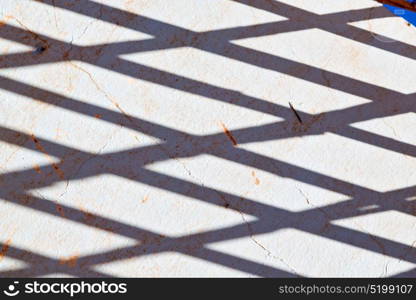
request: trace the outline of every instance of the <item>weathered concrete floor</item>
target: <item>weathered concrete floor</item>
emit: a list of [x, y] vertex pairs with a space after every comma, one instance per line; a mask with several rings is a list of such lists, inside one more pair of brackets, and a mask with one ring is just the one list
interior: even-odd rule
[[250, 0], [131, 0], [125, 1], [1, 0], [0, 33], [0, 173], [0, 276], [397, 276], [416, 276], [416, 208], [416, 124], [415, 120], [416, 29], [374, 2], [367, 0]]

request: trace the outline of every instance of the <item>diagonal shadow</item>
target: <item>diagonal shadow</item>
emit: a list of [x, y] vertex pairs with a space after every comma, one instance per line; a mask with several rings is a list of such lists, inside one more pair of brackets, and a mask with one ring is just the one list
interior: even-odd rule
[[[163, 185], [162, 188], [170, 190], [179, 193], [183, 195], [189, 195], [189, 190], [193, 190], [198, 189], [198, 186], [194, 186], [193, 188], [189, 188], [185, 185], [190, 185], [186, 182], [181, 182], [175, 183], [175, 178], [168, 178], [168, 180], [163, 181], [172, 183], [172, 188], [169, 186]], [[199, 188], [200, 192], [190, 194], [194, 198], [199, 199], [204, 201], [205, 200], [204, 193], [208, 192], [208, 195], [212, 195], [214, 193], [220, 193], [217, 191], [207, 191], [207, 187], [203, 189]], [[238, 203], [236, 202], [241, 202], [241, 199], [237, 198], [234, 196], [226, 194], [224, 198], [231, 203], [230, 207], [232, 208], [236, 207], [237, 211], [238, 210], [242, 209], [234, 204]], [[289, 216], [285, 215], [284, 217], [283, 218], [281, 214], [277, 215], [273, 215], [263, 218], [268, 220], [273, 219], [282, 219], [287, 220]], [[266, 207], [268, 208], [255, 209], [258, 211], [266, 211], [271, 212], [274, 207]], [[349, 207], [357, 208], [357, 201], [352, 201], [355, 205], [351, 206], [351, 202]], [[47, 145], [49, 151], [50, 146], [46, 142], [42, 140], [41, 144]], [[152, 178], [151, 174], [145, 174], [144, 178]], [[391, 209], [397, 208], [397, 201], [395, 205], [388, 207]], [[182, 192], [177, 188], [181, 186], [185, 186], [185, 187]], [[394, 253], [395, 257], [401, 258], [401, 251], [400, 254]], [[265, 232], [263, 228], [261, 231], [257, 230], [256, 229], [255, 233], [260, 233]], [[160, 177], [165, 175], [160, 174], [157, 179], [160, 183]], [[37, 208], [41, 207], [38, 203], [33, 206]], [[399, 249], [406, 249], [407, 246], [403, 245]], [[244, 200], [244, 206], [247, 207], [247, 200]], [[143, 181], [146, 183], [154, 186], [155, 184], [149, 183], [151, 182]], [[316, 216], [313, 216], [313, 218], [302, 218], [305, 219], [316, 219]], [[347, 216], [351, 216], [355, 214], [347, 213]], [[346, 211], [344, 206], [340, 211]], [[374, 195], [373, 197], [368, 197], [368, 199], [374, 199]], [[319, 214], [324, 208], [318, 210]], [[383, 244], [388, 244], [388, 242], [384, 241]], [[307, 229], [308, 230], [312, 229], [309, 226]], [[243, 212], [248, 213], [247, 209]], [[55, 208], [56, 215], [58, 212]], [[258, 206], [255, 202], [251, 202]], [[270, 222], [268, 222], [268, 226], [270, 226]], [[294, 227], [292, 223], [290, 227]], [[57, 153], [51, 152], [55, 155]], [[66, 208], [63, 210], [65, 211], [68, 209]], [[376, 203], [380, 203], [377, 200]], [[214, 203], [218, 205], [220, 203]], [[370, 203], [364, 203], [366, 205]], [[109, 227], [115, 227], [113, 225]], [[177, 250], [180, 247], [176, 247]], [[229, 234], [227, 237], [230, 238]], [[398, 193], [393, 193], [396, 195]], [[51, 211], [51, 209], [48, 210]], [[249, 212], [252, 213], [252, 211]], [[375, 202], [370, 202], [373, 203]], [[378, 248], [378, 243], [377, 246]], [[371, 249], [374, 250], [376, 249]], [[119, 257], [121, 256], [116, 256]]]
[[[141, 120], [128, 118], [121, 113], [100, 108], [105, 116], [105, 121], [119, 123], [167, 141], [165, 144], [155, 146], [150, 149], [133, 149], [128, 152], [148, 151], [155, 154], [152, 158], [135, 166], [144, 166], [157, 160], [194, 156], [202, 153], [206, 153], [267, 171], [273, 174], [302, 181], [357, 198], [343, 205], [341, 211], [348, 212], [341, 217], [358, 216], [357, 202], [365, 204], [379, 204], [379, 211], [394, 209], [412, 214], [415, 210], [411, 203], [390, 200], [398, 195], [405, 197], [412, 196], [412, 189], [387, 193], [380, 193], [244, 150], [230, 145], [222, 133], [206, 136], [193, 136]], [[297, 225], [299, 216], [293, 217], [291, 213], [232, 195], [144, 169], [138, 169], [136, 179], [119, 172], [112, 173], [176, 193], [189, 196], [189, 190], [192, 198], [233, 209], [241, 213], [249, 213], [257, 216], [261, 221], [239, 225], [237, 229], [222, 229], [214, 234], [203, 233], [208, 236], [223, 236], [227, 239], [269, 232], [285, 227], [295, 228], [375, 252], [402, 259], [413, 248], [365, 233], [328, 224], [328, 213], [323, 213], [325, 208], [311, 209], [312, 213], [301, 212], [302, 218], [309, 216], [313, 221], [317, 214], [326, 220], [317, 224]], [[325, 83], [314, 74], [325, 71], [331, 78], [331, 88], [343, 90], [339, 82], [346, 81], [351, 83], [346, 92], [378, 101], [362, 107], [335, 112], [334, 116], [343, 116], [333, 132], [401, 153], [414, 155], [414, 146], [347, 126], [352, 122], [412, 111], [411, 96], [399, 93], [305, 65], [300, 66], [313, 72], [305, 79], [321, 84]], [[288, 109], [260, 99], [251, 98], [238, 93], [116, 58], [120, 66], [116, 71], [133, 77], [234, 104], [236, 97], [245, 99], [237, 105], [265, 112], [272, 112], [287, 119], [291, 118]], [[300, 65], [296, 62], [287, 60], [235, 45], [213, 35], [218, 41], [226, 42], [227, 46], [212, 47], [213, 40], [197, 41], [196, 33], [146, 18], [147, 28], [152, 28], [153, 35], [160, 35], [159, 46], [163, 46], [163, 40], [181, 35], [185, 37], [177, 45], [190, 46], [284, 73], [294, 75], [290, 69]], [[189, 251], [189, 246], [168, 240], [166, 248], [262, 276], [288, 276], [290, 273], [263, 266], [203, 247], [209, 240], [190, 236], [184, 239], [197, 243], [198, 251]], [[287, 133], [287, 129], [294, 122], [286, 121], [257, 128], [249, 128], [234, 132], [240, 142], [249, 142], [253, 132], [258, 132], [262, 141], [308, 134], [320, 134], [333, 127], [332, 111], [326, 121], [319, 124], [322, 128], [315, 128], [309, 132]], [[17, 203], [24, 197], [35, 198], [24, 191], [45, 186], [65, 179], [58, 176], [48, 181], [33, 181], [33, 175], [25, 170], [2, 174], [2, 179], [11, 183], [19, 179], [23, 188], [17, 188], [12, 196], [6, 194], [4, 199]], [[37, 89], [43, 101], [52, 101], [56, 105], [91, 116], [96, 107], [43, 90]], [[92, 61], [83, 57], [82, 53], [91, 49], [79, 49], [79, 55], [70, 54], [77, 46], [61, 43], [35, 33], [25, 31], [30, 35], [45, 42], [52, 50], [57, 44], [63, 49], [69, 49], [65, 59], [82, 61], [110, 69], [112, 64], [105, 60]], [[45, 140], [39, 140], [52, 155], [60, 157], [69, 150], [78, 154], [82, 161], [88, 160], [92, 157], [108, 161], [110, 156], [119, 162], [124, 152], [98, 155], [64, 147]], [[32, 94], [34, 88], [2, 77], [2, 88], [30, 97], [29, 89]], [[4, 141], [14, 143], [17, 133], [21, 147], [28, 147], [26, 142], [34, 138], [3, 128], [1, 136]], [[81, 258], [99, 263], [111, 261], [124, 255], [132, 255], [130, 249], [122, 249], [112, 256], [97, 254], [95, 258]], [[27, 63], [35, 64], [61, 61], [62, 57], [51, 60], [53, 52], [48, 50], [41, 61], [31, 52], [25, 53]], [[69, 179], [84, 178], [116, 169], [114, 165], [103, 171], [94, 166], [85, 171], [76, 173]], [[391, 105], [391, 113], [381, 109], [379, 94], [402, 99]], [[115, 21], [114, 12], [123, 13], [112, 8], [100, 6], [100, 17], [107, 21]], [[12, 274], [43, 274], [34, 263], [31, 268]], [[191, 139], [178, 153], [172, 150], [185, 139]], [[152, 42], [145, 41], [144, 51], [156, 49]], [[55, 168], [54, 164], [42, 167], [43, 172], [52, 173]], [[52, 269], [57, 269], [56, 262], [43, 260], [43, 264], [52, 264]], [[35, 203], [50, 203], [54, 201], [36, 198]], [[10, 26], [6, 29], [24, 34], [26, 32]], [[9, 61], [19, 61], [19, 55], [6, 57]], [[109, 57], [119, 55], [122, 51], [105, 54]], [[357, 118], [353, 112], [366, 111]], [[214, 143], [221, 145], [215, 149], [208, 148]], [[311, 118], [315, 116], [302, 113], [302, 117]], [[226, 56], [230, 49], [235, 51], [232, 56]], [[141, 72], [131, 73], [132, 68], [138, 68]], [[330, 212], [338, 211], [337, 207], [329, 207]], [[270, 133], [280, 127], [280, 134]], [[39, 151], [35, 145], [30, 145], [31, 150]], [[9, 39], [16, 38], [16, 34], [9, 34]], [[159, 182], [167, 182], [170, 184], [161, 186]], [[268, 220], [279, 220], [277, 225]], [[83, 275], [88, 277], [88, 267]], [[74, 215], [84, 213], [72, 211]], [[103, 257], [114, 257], [107, 261]], [[70, 167], [59, 165], [65, 170]], [[379, 246], [386, 245], [387, 251]], [[288, 224], [280, 224], [282, 219]], [[39, 209], [37, 204], [31, 208]], [[99, 5], [91, 1], [90, 5]], [[159, 148], [165, 149], [160, 154]], [[237, 29], [233, 34], [239, 35]], [[269, 59], [272, 64], [266, 64]]]

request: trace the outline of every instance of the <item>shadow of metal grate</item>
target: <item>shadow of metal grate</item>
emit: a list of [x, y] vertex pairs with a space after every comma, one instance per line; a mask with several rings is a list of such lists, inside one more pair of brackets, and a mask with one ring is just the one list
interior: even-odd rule
[[[2, 182], [11, 183], [0, 190], [0, 198], [48, 214], [61, 217], [54, 200], [28, 194], [27, 190], [45, 187], [66, 180], [76, 180], [109, 173], [181, 195], [256, 217], [256, 220], [221, 229], [177, 237], [172, 237], [126, 224], [120, 221], [90, 213], [88, 219], [83, 211], [61, 204], [66, 220], [105, 230], [112, 228], [112, 233], [137, 240], [137, 245], [79, 257], [76, 267], [70, 267], [53, 258], [5, 244], [0, 245], [8, 248], [7, 256], [24, 261], [29, 266], [16, 270], [0, 271], [2, 277], [41, 276], [53, 273], [61, 273], [77, 276], [105, 277], [110, 275], [92, 269], [97, 265], [123, 259], [171, 251], [198, 258], [258, 276], [273, 277], [303, 276], [208, 248], [206, 244], [290, 228], [416, 264], [415, 247], [334, 224], [335, 220], [393, 210], [414, 216], [415, 202], [405, 200], [415, 195], [415, 186], [384, 192], [380, 192], [240, 148], [224, 141], [224, 132], [207, 135], [195, 135], [90, 104], [47, 90], [8, 78], [0, 76], [0, 89], [35, 99], [90, 118], [100, 115], [100, 121], [123, 126], [164, 141], [160, 144], [98, 155], [36, 137], [8, 128], [0, 128], [0, 139], [4, 142], [40, 152], [39, 143], [51, 155], [60, 158], [69, 151], [75, 153], [78, 160], [85, 161], [93, 157], [100, 157], [100, 161], [107, 161], [106, 170], [96, 166], [64, 178], [58, 174], [41, 181], [34, 180], [32, 171], [25, 170], [0, 174]], [[0, 68], [4, 69], [69, 61], [80, 61], [134, 78], [278, 117], [285, 120], [266, 125], [235, 130], [232, 134], [240, 144], [330, 133], [413, 157], [416, 156], [416, 146], [353, 127], [352, 123], [411, 112], [415, 112], [415, 94], [406, 94], [284, 58], [234, 44], [231, 40], [278, 34], [315, 28], [411, 59], [416, 59], [415, 46], [403, 42], [385, 43], [376, 39], [368, 40], [369, 32], [352, 26], [347, 23], [372, 18], [383, 18], [391, 15], [384, 7], [377, 7], [320, 15], [277, 1], [255, 0], [234, 0], [238, 3], [284, 16], [287, 20], [249, 26], [198, 32], [176, 26], [91, 1], [44, 0], [39, 2], [154, 36], [150, 39], [89, 46], [70, 44], [43, 35], [6, 24], [0, 28], [0, 38], [43, 49], [41, 56], [36, 50], [0, 56]], [[289, 108], [231, 90], [122, 59], [119, 55], [172, 48], [190, 47], [298, 78], [366, 99], [372, 102], [326, 113], [319, 126], [293, 131], [286, 129], [292, 127], [293, 115]], [[150, 163], [167, 159], [193, 157], [202, 154], [206, 154], [247, 166], [251, 166], [282, 177], [290, 178], [347, 196], [347, 201], [297, 212], [292, 212], [219, 190], [198, 185], [191, 182], [144, 168]], [[113, 173], [115, 163], [126, 163], [121, 159], [128, 152], [133, 154], [137, 177], [133, 179], [119, 166]], [[49, 164], [40, 168], [41, 172], [49, 173], [77, 163], [69, 158], [62, 164]], [[326, 217], [324, 231], [321, 224], [299, 223], [298, 219], [321, 219], [323, 211]], [[89, 53], [95, 53], [99, 48], [112, 60], [91, 60]], [[301, 120], [310, 120], [319, 116], [298, 111]], [[396, 276], [416, 276], [415, 269]], [[307, 69], [309, 73], [300, 75], [295, 70], [300, 67]], [[22, 38], [27, 32], [36, 38], [31, 40]], [[358, 208], [377, 205], [367, 211]], [[301, 21], [294, 20], [294, 15], [302, 15]], [[208, 146], [214, 143], [221, 145], [214, 149]], [[368, 243], [369, 237], [376, 242]], [[62, 48], [66, 51], [51, 51]]]

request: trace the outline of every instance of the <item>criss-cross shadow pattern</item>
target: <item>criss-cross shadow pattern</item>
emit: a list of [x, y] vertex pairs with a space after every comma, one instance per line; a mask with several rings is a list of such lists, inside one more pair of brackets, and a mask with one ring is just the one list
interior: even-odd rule
[[[95, 266], [119, 260], [168, 252], [177, 252], [257, 276], [274, 277], [302, 276], [292, 271], [282, 270], [206, 247], [211, 243], [264, 234], [290, 228], [411, 263], [416, 264], [416, 252], [413, 246], [334, 224], [336, 220], [384, 212], [392, 210], [414, 216], [415, 210], [415, 186], [382, 192], [352, 183], [241, 148], [231, 143], [223, 132], [205, 135], [196, 135], [128, 115], [123, 110], [115, 111], [0, 75], [0, 88], [5, 91], [34, 99], [95, 120], [98, 113], [102, 122], [117, 124], [160, 140], [159, 144], [100, 154], [85, 151], [4, 127], [0, 127], [0, 138], [3, 142], [60, 158], [62, 162], [40, 166], [38, 174], [56, 174], [40, 178], [31, 170], [19, 170], [0, 174], [0, 198], [21, 206], [105, 231], [111, 228], [111, 233], [136, 240], [136, 245], [78, 257], [76, 266], [69, 266], [54, 258], [6, 244], [0, 246], [7, 249], [7, 256], [24, 262], [26, 266], [19, 269], [0, 271], [1, 277], [40, 276], [57, 273], [79, 276], [105, 277], [110, 275], [94, 270]], [[0, 68], [5, 69], [70, 61], [78, 61], [158, 85], [284, 119], [270, 124], [232, 130], [238, 145], [329, 133], [412, 157], [416, 156], [416, 146], [351, 126], [352, 123], [415, 112], [415, 94], [407, 94], [295, 61], [236, 44], [233, 40], [281, 34], [314, 28], [404, 57], [416, 59], [415, 47], [402, 41], [388, 43], [373, 38], [370, 32], [348, 23], [392, 16], [383, 6], [320, 15], [278, 1], [260, 0], [233, 0], [238, 3], [285, 17], [283, 21], [198, 32], [92, 1], [40, 0], [41, 5], [48, 5], [153, 36], [143, 40], [83, 46], [58, 40], [41, 33], [7, 24], [0, 26], [0, 38], [37, 48], [31, 51], [1, 55]], [[93, 177], [103, 174], [110, 174], [251, 216], [256, 219], [225, 228], [175, 237], [133, 226], [118, 220], [83, 211], [63, 204], [57, 209], [55, 200], [28, 192], [62, 182]], [[368, 100], [367, 103], [328, 112], [323, 116], [298, 111], [299, 117], [302, 121], [293, 131], [294, 117], [292, 109], [266, 100], [124, 59], [120, 55], [188, 47], [268, 70], [284, 74]], [[296, 212], [279, 208], [217, 189], [201, 185], [146, 168], [150, 164], [166, 160], [195, 157], [202, 154], [208, 155], [258, 169], [277, 176], [288, 178], [344, 195], [349, 200]], [[87, 168], [72, 168], [94, 158]], [[415, 276], [415, 269], [396, 276]], [[316, 118], [320, 120], [318, 125], [309, 125]], [[66, 176], [60, 176], [60, 170], [65, 170]], [[63, 159], [67, 152], [74, 154]], [[300, 219], [313, 221], [299, 223]]]

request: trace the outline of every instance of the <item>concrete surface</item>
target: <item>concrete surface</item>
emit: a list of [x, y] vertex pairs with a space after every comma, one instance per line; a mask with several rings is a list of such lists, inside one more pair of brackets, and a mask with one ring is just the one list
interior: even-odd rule
[[366, 0], [151, 0], [101, 1], [79, 0], [0, 0], [0, 54], [0, 276], [48, 276], [207, 277], [346, 276], [379, 277], [416, 275], [416, 185], [415, 58], [416, 29], [374, 1]]

